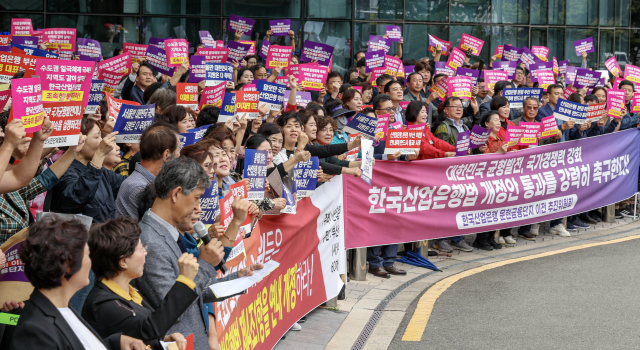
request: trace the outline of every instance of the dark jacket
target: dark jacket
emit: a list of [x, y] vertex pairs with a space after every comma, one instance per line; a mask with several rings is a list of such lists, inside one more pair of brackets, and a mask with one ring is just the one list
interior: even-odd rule
[[97, 169], [93, 166], [89, 164], [85, 165], [75, 159], [52, 191], [51, 212], [74, 214], [81, 214], [92, 217], [94, 221], [99, 223], [115, 217], [115, 197], [117, 196], [120, 186], [126, 177], [115, 173], [105, 168]]
[[143, 299], [142, 306], [132, 301], [127, 300], [117, 295], [101, 282], [96, 282], [85, 302], [82, 311], [83, 318], [102, 336], [119, 333], [143, 340], [146, 344], [151, 345], [153, 350], [162, 350], [159, 340], [162, 340], [176, 321], [198, 297], [197, 293], [182, 282], [176, 282], [161, 302], [160, 307], [154, 311], [152, 307]]
[[[25, 302], [25, 309], [21, 312], [19, 321], [13, 334], [10, 350], [41, 349], [73, 350], [84, 349], [84, 347], [62, 315], [49, 299], [36, 289], [31, 295], [29, 300]], [[119, 350], [121, 334], [113, 334], [108, 337], [103, 339], [86, 321], [71, 308], [78, 318], [98, 339], [102, 340], [106, 348], [110, 350]]]
[[[490, 105], [492, 101], [488, 101], [479, 105], [479, 110], [478, 115], [476, 118], [476, 122], [479, 123], [479, 121], [482, 117], [485, 114], [491, 110]], [[517, 109], [511, 108], [510, 111], [509, 120], [513, 120], [519, 118], [520, 114]], [[536, 118], [536, 122], [539, 122], [538, 118]]]
[[125, 79], [124, 86], [122, 90], [122, 99], [127, 100], [134, 101], [139, 103], [143, 106], [145, 103], [143, 97], [144, 91], [133, 82], [130, 79], [128, 75]]

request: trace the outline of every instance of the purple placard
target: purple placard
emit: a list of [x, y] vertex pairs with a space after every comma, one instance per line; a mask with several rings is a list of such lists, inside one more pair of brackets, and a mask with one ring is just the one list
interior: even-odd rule
[[508, 79], [512, 80], [515, 79], [517, 65], [518, 65], [517, 61], [496, 61], [494, 62], [493, 63], [493, 69], [496, 70], [501, 70], [505, 71], [509, 74]]
[[171, 37], [165, 38], [159, 38], [151, 37], [149, 40], [148, 44], [151, 45], [158, 47], [164, 50], [165, 46], [164, 45], [164, 41], [168, 39], [171, 39]]
[[150, 44], [148, 47], [146, 54], [147, 62], [157, 71], [161, 73], [169, 76], [173, 76], [174, 68], [167, 67], [166, 56], [165, 50], [158, 47]]
[[80, 57], [81, 60], [88, 61], [94, 61], [98, 62], [102, 60], [101, 46], [99, 42], [95, 40], [91, 39], [83, 38], [78, 38], [76, 47], [77, 53]]
[[230, 15], [229, 24], [227, 28], [227, 32], [228, 31], [236, 32], [237, 30], [241, 31], [244, 35], [251, 36], [252, 31], [255, 23], [255, 20], [238, 16], [234, 14]]
[[206, 48], [215, 48], [216, 46], [216, 42], [211, 35], [209, 31], [205, 30], [201, 30], [203, 31], [199, 31], [200, 43]]
[[531, 76], [531, 80], [532, 82], [536, 82], [538, 81], [535, 72], [539, 70], [553, 70], [553, 62], [540, 62], [530, 66]]
[[320, 65], [329, 66], [331, 60], [331, 56], [334, 50], [334, 47], [329, 45], [315, 42], [307, 40], [305, 40], [303, 50], [300, 59], [301, 62], [309, 62], [312, 60], [316, 60]]
[[465, 76], [471, 78], [473, 86], [477, 86], [478, 82], [479, 71], [477, 70], [460, 67], [456, 70], [456, 76]]
[[201, 81], [206, 79], [206, 57], [204, 56], [192, 55], [190, 61], [191, 68], [188, 81], [191, 83], [197, 83]]
[[518, 61], [523, 51], [523, 48], [517, 48], [510, 45], [504, 45], [503, 55], [502, 57], [502, 61]]
[[19, 282], [29, 282], [24, 273], [24, 266], [22, 261], [19, 256], [19, 252], [24, 242], [24, 240], [17, 243], [10, 247], [4, 252], [7, 262], [4, 266], [0, 271], [0, 282], [6, 282], [10, 281]]
[[386, 25], [385, 29], [388, 40], [394, 41], [398, 41], [398, 42], [402, 39], [402, 35], [401, 28], [398, 26], [390, 25]]
[[445, 74], [450, 77], [454, 76], [455, 75], [455, 71], [451, 68], [447, 66], [446, 62], [440, 61], [436, 61], [434, 67], [435, 65], [435, 72], [434, 76], [440, 73]]
[[462, 156], [469, 155], [470, 139], [470, 132], [471, 131], [467, 130], [465, 131], [458, 134], [458, 135], [456, 147], [456, 156]]
[[593, 44], [593, 39], [594, 38], [590, 37], [585, 39], [579, 40], [572, 42], [574, 43], [575, 51], [577, 56], [581, 56], [582, 52], [591, 53], [595, 52], [594, 43]]
[[280, 20], [270, 20], [269, 22], [270, 28], [272, 31], [272, 36], [286, 36], [288, 35], [288, 31], [291, 30], [291, 20], [289, 19], [284, 19]]
[[415, 69], [415, 65], [407, 65], [405, 66], [404, 67], [404, 71], [406, 76], [407, 76], [412, 73], [413, 73]]
[[559, 61], [558, 64], [559, 74], [566, 74], [567, 72], [567, 68], [569, 65], [569, 61], [567, 60], [563, 60], [565, 61]]
[[520, 57], [519, 62], [521, 62], [525, 63], [525, 64], [528, 69], [531, 65], [542, 61], [532, 52], [531, 52], [529, 48], [525, 46], [525, 47], [522, 48], [522, 53]]
[[393, 40], [387, 39], [383, 37], [372, 35], [371, 34], [369, 39], [368, 46], [368, 50], [366, 51], [377, 51], [384, 50], [385, 54], [388, 53], [391, 47], [391, 41]]
[[577, 72], [578, 67], [568, 66], [566, 69], [566, 75], [565, 82], [568, 86], [569, 85], [574, 83]]
[[373, 71], [373, 68], [376, 68], [383, 67], [385, 63], [385, 52], [382, 50], [378, 51], [370, 51], [365, 53], [366, 72], [368, 73]]
[[[297, 91], [296, 94], [296, 104], [302, 106], [302, 107], [306, 107], [306, 105], [312, 101], [311, 93], [307, 91]], [[283, 106], [286, 108], [290, 96], [291, 90], [285, 90], [283, 102]]]
[[37, 37], [33, 36], [14, 36], [12, 39], [12, 44], [22, 45], [31, 48], [37, 49], [39, 45], [38, 44], [39, 42]]
[[270, 44], [269, 40], [265, 37], [263, 40], [260, 50], [259, 55], [261, 57], [266, 61], [263, 62], [266, 62], [267, 57]]
[[589, 69], [581, 68], [577, 68], [576, 72], [576, 76], [573, 84], [575, 88], [580, 89], [586, 86], [590, 88], [595, 87], [601, 77], [601, 73], [596, 71], [590, 71]]
[[237, 60], [239, 63], [246, 56], [251, 48], [251, 44], [244, 44], [234, 41], [230, 41], [227, 47], [229, 49], [229, 53], [227, 59], [227, 63], [233, 63], [233, 60]]
[[477, 148], [486, 144], [491, 130], [485, 128], [475, 124], [470, 132], [470, 148]]

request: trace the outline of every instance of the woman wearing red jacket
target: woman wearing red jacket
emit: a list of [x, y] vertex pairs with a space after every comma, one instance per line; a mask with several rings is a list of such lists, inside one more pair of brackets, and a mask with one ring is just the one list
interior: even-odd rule
[[[420, 151], [417, 160], [431, 159], [436, 158], [451, 157], [455, 156], [455, 147], [444, 141], [436, 137], [432, 134], [428, 125], [426, 125], [424, 129], [423, 135], [420, 147]], [[418, 125], [426, 123], [428, 115], [428, 106], [425, 102], [416, 100], [411, 102], [406, 108], [405, 115], [408, 125]]]
[[[510, 119], [509, 121], [510, 107], [509, 102], [507, 98], [502, 96], [498, 96], [493, 98], [490, 105], [491, 111], [495, 111], [499, 114], [501, 128], [497, 135], [504, 143], [506, 139], [506, 131], [509, 126], [516, 126]], [[508, 147], [508, 151], [525, 149], [529, 146], [519, 145]], [[485, 153], [494, 153], [497, 151], [490, 151], [489, 146]]]

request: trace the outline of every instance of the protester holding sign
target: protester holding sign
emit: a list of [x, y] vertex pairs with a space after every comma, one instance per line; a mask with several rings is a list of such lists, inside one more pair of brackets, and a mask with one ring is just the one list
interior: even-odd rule
[[431, 133], [429, 124], [427, 120], [428, 112], [427, 113], [428, 106], [426, 102], [412, 101], [406, 108], [405, 114], [407, 121], [407, 125], [418, 125], [425, 124], [424, 131], [420, 145], [418, 160], [448, 157], [452, 157], [455, 156], [455, 147], [448, 143], [436, 137]]
[[118, 194], [121, 185], [125, 177], [103, 168], [103, 162], [107, 154], [116, 146], [115, 141], [116, 133], [112, 133], [103, 138], [101, 136], [101, 131], [96, 123], [90, 119], [86, 119], [82, 126], [82, 134], [86, 136], [85, 144], [77, 155], [67, 171], [52, 191], [51, 211], [62, 213], [80, 213], [93, 218], [94, 222], [103, 222], [109, 219], [115, 218], [115, 199]]

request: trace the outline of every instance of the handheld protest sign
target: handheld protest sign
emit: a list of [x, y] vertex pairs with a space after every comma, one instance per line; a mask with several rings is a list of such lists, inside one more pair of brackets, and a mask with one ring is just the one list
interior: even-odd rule
[[579, 40], [572, 42], [574, 43], [575, 51], [577, 56], [581, 56], [583, 52], [590, 53], [596, 52], [595, 51], [593, 39], [594, 38], [590, 37], [585, 39]]
[[362, 159], [360, 168], [362, 173], [361, 178], [367, 184], [371, 185], [372, 181], [374, 152], [373, 144], [373, 140], [367, 140], [365, 139], [361, 141], [362, 155]]
[[586, 122], [588, 106], [582, 104], [569, 101], [562, 99], [558, 99], [554, 113], [554, 117], [561, 120], [568, 121], [573, 121], [577, 124], [582, 124]]
[[165, 48], [167, 67], [176, 67], [189, 62], [189, 44], [186, 39], [169, 39], [165, 41]]
[[116, 136], [116, 143], [140, 143], [140, 139], [143, 132], [147, 127], [153, 123], [155, 112], [155, 105], [140, 105], [136, 106], [123, 104], [119, 112], [113, 131], [118, 133]]
[[392, 130], [388, 130], [388, 135], [385, 147], [384, 154], [393, 154], [399, 150], [400, 150], [403, 155], [415, 154], [415, 151], [420, 149], [420, 147], [423, 131], [419, 129], [411, 130]]
[[510, 108], [522, 108], [525, 99], [529, 97], [534, 97], [539, 101], [543, 93], [544, 89], [540, 88], [507, 88], [503, 90], [503, 96], [507, 98], [509, 101]]
[[258, 91], [236, 91], [236, 115], [240, 115], [249, 119], [255, 119], [259, 117], [258, 107], [259, 95]]
[[205, 30], [200, 30], [199, 32], [198, 30], [200, 41], [200, 43], [206, 48], [215, 48], [216, 46], [216, 42], [211, 35], [209, 31]]
[[470, 142], [470, 132], [471, 131], [467, 130], [459, 133], [457, 138], [456, 147], [456, 156], [465, 156], [469, 154]]
[[257, 90], [259, 94], [259, 104], [262, 105], [263, 103], [272, 111], [280, 111], [282, 105], [284, 101], [284, 95], [286, 90], [286, 86], [265, 81], [257, 81]]
[[227, 47], [228, 49], [228, 54], [226, 63], [231, 63], [235, 60], [238, 62], [242, 61], [248, 54], [251, 48], [251, 44], [245, 44], [238, 42], [234, 41], [230, 41]]
[[526, 128], [524, 127], [514, 126], [510, 125], [507, 127], [507, 131], [505, 143], [510, 147], [516, 146], [519, 142]]
[[37, 59], [36, 66], [36, 74], [41, 77], [43, 101], [48, 102], [60, 101], [60, 94], [67, 94], [67, 98], [73, 101], [82, 101], [84, 105], [87, 105], [91, 86], [91, 80], [93, 75], [94, 63], [85, 61], [64, 61], [53, 59], [43, 59]]
[[47, 43], [47, 49], [56, 49], [60, 51], [74, 52], [76, 48], [76, 28], [46, 28], [42, 30], [43, 34], [43, 41]]
[[224, 123], [236, 116], [236, 93], [225, 93], [220, 112], [218, 119], [218, 123]]
[[[508, 73], [508, 79], [513, 80], [511, 79], [515, 79], [516, 72], [517, 66], [518, 65], [517, 61], [495, 61], [492, 65], [493, 70], [500, 70], [504, 71]], [[486, 70], [482, 72], [486, 74], [487, 71]]]
[[307, 40], [305, 40], [300, 59], [301, 62], [309, 62], [313, 60], [317, 61], [321, 65], [326, 66], [330, 66], [331, 57], [334, 51], [334, 47], [329, 45], [315, 42]]
[[[258, 200], [264, 198], [266, 179], [268, 156], [267, 151], [261, 151], [253, 149], [245, 149], [244, 168], [243, 179], [249, 179], [249, 190], [247, 196], [248, 200]], [[294, 169], [294, 176], [295, 174], [295, 167]]]
[[177, 99], [177, 104], [189, 109], [194, 110], [198, 107], [198, 83], [178, 83], [176, 87]]
[[439, 44], [441, 48], [442, 52], [441, 54], [444, 56], [448, 56], [451, 50], [452, 42], [446, 41], [438, 38], [429, 34], [429, 42], [428, 51], [435, 53], [438, 45]]
[[452, 77], [447, 79], [447, 87], [448, 95], [452, 97], [457, 97], [461, 99], [471, 99], [473, 86], [471, 78], [467, 77], [460, 76], [456, 77]]
[[206, 87], [203, 91], [200, 100], [199, 108], [201, 110], [205, 107], [209, 106], [222, 107], [222, 100], [224, 96], [226, 87], [226, 83], [224, 82], [214, 86]]
[[106, 95], [107, 99], [108, 113], [108, 118], [118, 119], [116, 118], [120, 115], [120, 111], [123, 105], [139, 106], [140, 104], [134, 101], [123, 100], [114, 98], [108, 94]]
[[147, 61], [156, 71], [169, 76], [172, 76], [175, 68], [167, 66], [167, 60], [166, 53], [164, 49], [153, 45], [149, 45], [146, 53], [146, 57]]
[[139, 62], [142, 58], [146, 56], [146, 53], [149, 45], [142, 44], [124, 43], [123, 46], [123, 53], [128, 51], [131, 55], [131, 63], [135, 63]]
[[485, 128], [478, 125], [474, 125], [470, 132], [470, 148], [477, 148], [481, 146], [486, 145], [491, 130]]
[[284, 69], [288, 67], [289, 65], [293, 49], [293, 47], [287, 46], [270, 45], [268, 48], [266, 63], [266, 68], [275, 68], [280, 67]]
[[81, 132], [82, 116], [83, 106], [81, 101], [71, 101], [67, 102], [54, 102], [42, 104], [45, 113], [54, 126], [53, 133], [44, 141], [44, 147], [61, 147], [78, 145], [79, 139]]
[[98, 72], [105, 70], [126, 74], [130, 73], [132, 63], [131, 58], [131, 52], [125, 52], [120, 55], [111, 58], [106, 60], [100, 61], [97, 65]]
[[102, 53], [100, 43], [96, 40], [85, 38], [77, 38], [77, 53], [80, 57], [81, 60], [87, 60], [99, 62], [102, 58]]
[[461, 38], [459, 47], [464, 51], [471, 50], [471, 54], [478, 57], [480, 53], [485, 42], [484, 41], [470, 35], [463, 33]]
[[229, 49], [225, 48], [198, 48], [196, 52], [196, 56], [204, 56], [207, 63], [227, 63], [229, 53]]
[[111, 94], [112, 95], [124, 76], [124, 73], [120, 73], [111, 71], [105, 69], [100, 71], [98, 75], [98, 79], [104, 81], [102, 92], [106, 94]]
[[197, 83], [201, 81], [206, 80], [206, 60], [204, 56], [193, 55], [191, 57], [190, 66], [191, 68], [189, 74], [189, 83]]
[[31, 18], [11, 18], [11, 34], [13, 37], [22, 36], [33, 36], [33, 31], [32, 22]]
[[519, 126], [524, 127], [525, 129], [517, 145], [522, 145], [526, 146], [537, 145], [538, 143], [538, 136], [540, 132], [542, 125], [541, 123], [533, 122], [534, 123], [528, 122], [520, 122]]
[[26, 133], [32, 133], [40, 130], [45, 116], [42, 101], [42, 95], [40, 78], [23, 78], [21, 79], [13, 79], [11, 83], [11, 90], [12, 102], [11, 113], [13, 117], [21, 119]]
[[381, 50], [379, 51], [370, 51], [365, 53], [365, 61], [366, 67], [365, 65], [366, 72], [371, 72], [375, 68], [384, 67], [385, 63], [385, 52]]
[[206, 225], [210, 225], [215, 224], [217, 216], [220, 215], [220, 211], [218, 191], [217, 181], [212, 181], [211, 185], [204, 193], [199, 199], [200, 205], [202, 211], [200, 215], [200, 220]]
[[255, 20], [231, 14], [230, 17], [228, 26], [226, 31], [230, 31], [234, 32], [239, 31], [244, 35], [251, 36], [252, 31], [255, 23]]
[[290, 29], [291, 31], [291, 20], [289, 19], [284, 19], [280, 20], [270, 20], [269, 22], [270, 28], [272, 32], [272, 36], [287, 36], [289, 31]]
[[374, 137], [380, 137], [379, 140], [381, 141], [385, 141], [386, 139], [387, 132], [389, 125], [390, 114], [386, 114], [384, 115], [378, 115], [377, 118], [377, 123]]
[[206, 81], [205, 86], [216, 86], [222, 83], [226, 84], [229, 81], [233, 81], [234, 68], [231, 64], [225, 63], [206, 63]]
[[317, 183], [317, 174], [319, 167], [319, 161], [318, 157], [312, 157], [307, 162], [298, 162], [293, 169], [293, 187], [292, 192], [296, 194], [296, 200], [299, 200], [305, 197], [310, 197], [315, 191]]
[[552, 115], [541, 119], [541, 125], [542, 123], [540, 137], [541, 139], [551, 137], [553, 137], [559, 134], [560, 134], [560, 130], [558, 128], [557, 121], [556, 121], [554, 116]]
[[374, 35], [370, 35], [369, 38], [368, 47], [368, 51], [382, 51], [386, 54], [390, 51], [391, 47], [391, 41], [390, 39], [386, 39], [383, 37], [378, 36]]
[[401, 29], [399, 26], [391, 25], [386, 25], [385, 28], [386, 35], [388, 39], [389, 40], [394, 41], [398, 41], [398, 42], [402, 40], [402, 34]]
[[361, 113], [357, 113], [345, 126], [343, 129], [343, 132], [350, 133], [360, 133], [366, 138], [370, 139], [374, 139], [377, 126], [377, 117], [372, 117]]

